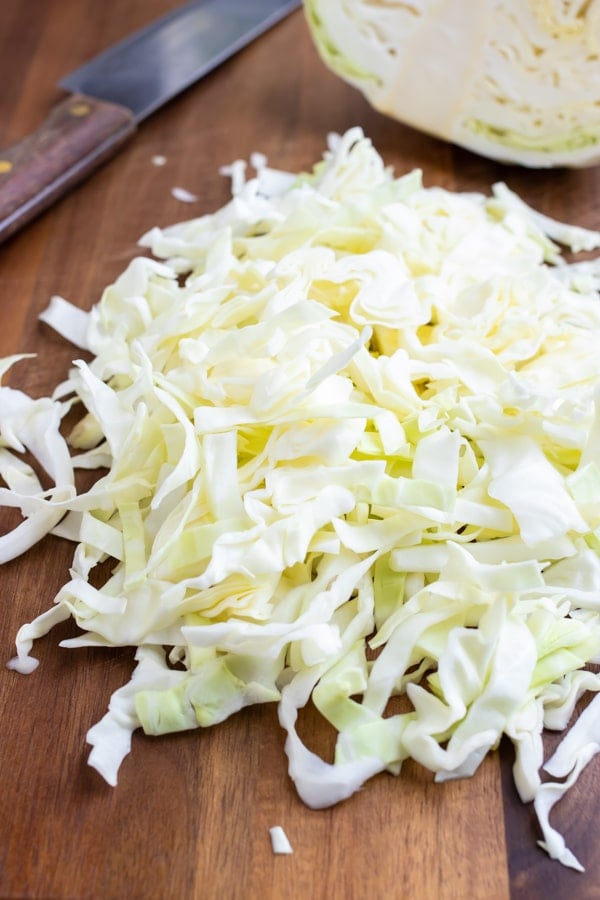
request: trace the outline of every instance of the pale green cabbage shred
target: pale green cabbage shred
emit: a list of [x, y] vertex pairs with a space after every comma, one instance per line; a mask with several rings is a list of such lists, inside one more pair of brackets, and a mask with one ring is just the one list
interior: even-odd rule
[[535, 167], [596, 165], [600, 159], [600, 0], [384, 0], [304, 0], [306, 18], [322, 60], [340, 77], [360, 90], [376, 109], [416, 128], [494, 159]]
[[[564, 262], [557, 241], [582, 251], [600, 246], [600, 234], [555, 222], [531, 210], [502, 183], [488, 196], [424, 187], [419, 170], [396, 178], [358, 127], [331, 139], [314, 173], [299, 177], [270, 169], [258, 155], [258, 172], [247, 179], [242, 162], [232, 165], [233, 198], [214, 214], [148, 233], [142, 242], [155, 256], [135, 258], [88, 314], [55, 297], [43, 318], [91, 354], [91, 362], [78, 361], [51, 398], [35, 400], [8, 385], [0, 388], [0, 503], [22, 510], [23, 523], [0, 538], [0, 562], [11, 560], [50, 531], [77, 542], [70, 577], [49, 610], [19, 630], [13, 669], [35, 669], [31, 643], [70, 616], [82, 631], [61, 646], [137, 646], [132, 681], [113, 693], [106, 716], [89, 730], [90, 762], [113, 785], [137, 727], [152, 735], [216, 724], [246, 705], [277, 701], [291, 775], [304, 802], [317, 808], [346, 799], [377, 772], [397, 773], [410, 757], [433, 772], [437, 781], [472, 775], [505, 734], [515, 744], [515, 783], [523, 801], [534, 801], [547, 852], [568, 866], [582, 868], [548, 820], [551, 809], [600, 746], [600, 698], [592, 700], [545, 767], [557, 781], [543, 780], [542, 728], [565, 730], [583, 693], [600, 691], [600, 677], [585, 666], [600, 661], [600, 261]], [[310, 700], [339, 733], [333, 764], [304, 746], [296, 729], [297, 714]], [[73, 470], [106, 466], [93, 487], [77, 494]], [[63, 417], [79, 402], [86, 412], [67, 443], [59, 430]], [[56, 486], [45, 490], [21, 452], [31, 450]], [[116, 562], [101, 589], [91, 585], [89, 574], [107, 558]], [[2, 376], [19, 358], [0, 361]], [[403, 694], [403, 712], [389, 702]]]

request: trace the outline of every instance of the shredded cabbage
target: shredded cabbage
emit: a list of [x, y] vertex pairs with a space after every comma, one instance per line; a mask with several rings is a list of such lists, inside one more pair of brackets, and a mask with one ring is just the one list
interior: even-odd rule
[[[146, 234], [142, 242], [157, 258], [137, 257], [87, 314], [55, 298], [43, 319], [92, 354], [91, 362], [78, 361], [51, 398], [33, 400], [6, 385], [0, 386], [0, 504], [20, 509], [24, 522], [0, 538], [0, 561], [15, 557], [49, 532], [77, 543], [69, 578], [50, 609], [19, 630], [11, 669], [33, 670], [32, 642], [71, 616], [80, 631], [61, 646], [136, 646], [137, 665], [130, 681], [114, 693], [105, 717], [88, 732], [91, 764], [113, 785], [137, 727], [152, 735], [216, 724], [248, 704], [278, 702], [291, 775], [304, 802], [322, 808], [348, 797], [379, 771], [397, 773], [410, 757], [444, 780], [472, 775], [505, 734], [515, 745], [514, 779], [523, 801], [534, 801], [547, 853], [569, 866], [582, 868], [549, 821], [550, 810], [600, 746], [598, 701], [593, 701], [548, 762], [543, 779], [543, 728], [565, 730], [582, 695], [600, 691], [600, 677], [585, 666], [600, 660], [600, 260], [566, 264], [556, 240], [581, 248], [599, 245], [600, 235], [543, 219], [500, 184], [488, 196], [424, 187], [418, 171], [395, 178], [360, 130], [332, 137], [323, 160], [307, 176], [276, 172], [255, 154], [256, 175], [248, 179], [242, 162], [229, 167], [234, 197], [216, 213]], [[334, 760], [323, 760], [304, 745], [296, 729], [298, 711], [311, 701], [338, 733]], [[75, 468], [106, 467], [89, 491], [75, 492]], [[63, 417], [79, 403], [84, 413], [67, 441], [61, 434]], [[22, 457], [27, 448], [53, 482], [48, 489]], [[89, 575], [108, 558], [115, 564], [101, 587]], [[405, 712], [389, 706], [397, 695], [405, 696]], [[1, 377], [22, 357], [1, 361]]]

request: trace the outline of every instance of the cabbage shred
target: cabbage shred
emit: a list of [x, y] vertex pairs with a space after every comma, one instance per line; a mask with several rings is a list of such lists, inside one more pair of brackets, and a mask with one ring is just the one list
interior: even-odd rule
[[[534, 802], [548, 854], [573, 868], [582, 868], [549, 821], [550, 810], [600, 747], [600, 709], [594, 699], [544, 766], [556, 782], [543, 777], [543, 728], [565, 730], [582, 695], [600, 691], [600, 677], [587, 666], [600, 660], [600, 262], [565, 263], [558, 243], [588, 250], [600, 245], [600, 234], [551, 221], [530, 209], [503, 184], [487, 196], [424, 187], [418, 170], [396, 178], [358, 128], [331, 138], [323, 159], [308, 176], [275, 171], [256, 155], [257, 175], [247, 179], [242, 162], [232, 165], [233, 198], [216, 213], [149, 233], [141, 241], [155, 256], [135, 258], [87, 316], [56, 297], [44, 319], [93, 355], [90, 363], [79, 360], [51, 398], [35, 400], [9, 386], [0, 386], [0, 504], [21, 509], [23, 523], [0, 538], [0, 561], [6, 562], [50, 532], [77, 542], [69, 578], [49, 610], [18, 631], [12, 669], [35, 669], [31, 644], [60, 621], [72, 617], [81, 631], [61, 646], [135, 646], [137, 664], [130, 681], [112, 695], [106, 716], [88, 732], [91, 764], [113, 785], [137, 727], [152, 735], [216, 724], [246, 705], [277, 701], [291, 777], [305, 803], [320, 808], [345, 799], [381, 770], [397, 774], [410, 757], [444, 780], [472, 775], [505, 734], [515, 746], [514, 780], [522, 800]], [[338, 733], [334, 762], [321, 759], [303, 744], [296, 730], [297, 712], [311, 700]], [[73, 477], [76, 467], [106, 467], [92, 488], [78, 495]], [[65, 414], [80, 403], [85, 413], [66, 443], [59, 429]], [[55, 483], [47, 490], [22, 458], [27, 447]], [[90, 584], [90, 574], [107, 559], [115, 564], [101, 588]], [[20, 357], [0, 362], [2, 376]], [[404, 695], [404, 713], [389, 705]]]

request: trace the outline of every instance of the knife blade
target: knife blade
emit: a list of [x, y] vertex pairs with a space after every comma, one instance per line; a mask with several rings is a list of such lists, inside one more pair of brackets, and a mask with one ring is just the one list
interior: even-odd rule
[[58, 85], [69, 95], [53, 109], [38, 130], [11, 147], [0, 151], [0, 244], [38, 215], [116, 153], [135, 132], [140, 122], [300, 6], [302, 0], [193, 0], [116, 44], [62, 79]]

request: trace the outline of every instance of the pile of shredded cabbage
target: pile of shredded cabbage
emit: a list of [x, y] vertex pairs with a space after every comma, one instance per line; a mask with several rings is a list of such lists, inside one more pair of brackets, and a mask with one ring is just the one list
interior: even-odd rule
[[[234, 197], [219, 212], [147, 234], [141, 243], [163, 260], [135, 258], [88, 315], [56, 297], [42, 318], [94, 357], [77, 363], [52, 398], [34, 399], [5, 385], [0, 390], [0, 503], [20, 509], [24, 521], [0, 539], [0, 562], [17, 556], [50, 531], [77, 542], [69, 578], [50, 609], [19, 630], [12, 668], [29, 673], [37, 663], [29, 655], [33, 641], [70, 616], [82, 631], [61, 646], [137, 646], [137, 665], [130, 682], [113, 694], [106, 716], [88, 732], [91, 764], [113, 785], [137, 727], [152, 735], [216, 724], [246, 705], [277, 701], [292, 778], [306, 804], [321, 808], [345, 799], [381, 770], [397, 773], [410, 757], [444, 780], [472, 775], [505, 734], [515, 744], [515, 782], [523, 801], [534, 801], [547, 852], [568, 866], [582, 868], [549, 821], [550, 810], [600, 747], [600, 696], [590, 703], [544, 766], [542, 728], [565, 730], [582, 694], [600, 691], [600, 676], [584, 667], [600, 660], [600, 260], [566, 264], [557, 243], [579, 250], [600, 246], [600, 234], [554, 222], [530, 209], [501, 183], [489, 197], [424, 187], [418, 170], [396, 179], [359, 128], [329, 139], [329, 149], [311, 174], [298, 177], [270, 169], [258, 154], [253, 160], [257, 175], [247, 179], [241, 161], [230, 167]], [[321, 759], [299, 740], [297, 715], [310, 699], [338, 734], [334, 763]], [[73, 477], [75, 468], [106, 467], [92, 488], [77, 494]], [[66, 443], [60, 423], [76, 403], [85, 413]], [[55, 485], [45, 489], [22, 455], [28, 449]], [[115, 563], [102, 588], [92, 584], [95, 567], [109, 558]], [[404, 713], [389, 703], [404, 694]], [[21, 357], [1, 361], [2, 375]]]

